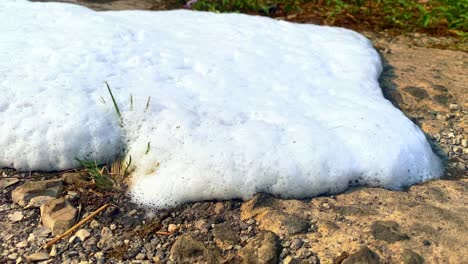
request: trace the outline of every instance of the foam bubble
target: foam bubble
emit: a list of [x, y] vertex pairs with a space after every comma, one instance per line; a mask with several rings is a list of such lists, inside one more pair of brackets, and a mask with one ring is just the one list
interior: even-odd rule
[[[141, 11], [98, 12], [72, 5], [8, 0], [0, 3], [1, 33], [0, 48], [0, 167], [14, 167], [21, 170], [60, 170], [77, 167], [75, 157], [105, 162], [111, 160], [126, 147], [127, 159], [131, 154], [134, 166], [132, 197], [143, 204], [159, 207], [172, 206], [181, 202], [211, 199], [250, 198], [255, 192], [264, 191], [286, 197], [298, 198], [326, 193], [336, 193], [356, 184], [378, 186], [395, 189], [439, 177], [443, 171], [440, 159], [434, 154], [422, 131], [383, 97], [378, 81], [382, 68], [379, 56], [367, 39], [353, 31], [339, 28], [297, 24], [237, 14], [217, 14], [187, 11], [145, 12]], [[121, 128], [103, 81], [109, 81], [122, 113], [125, 126]], [[150, 107], [145, 110], [147, 98], [151, 97]], [[134, 100], [133, 110], [130, 106], [130, 93]]]

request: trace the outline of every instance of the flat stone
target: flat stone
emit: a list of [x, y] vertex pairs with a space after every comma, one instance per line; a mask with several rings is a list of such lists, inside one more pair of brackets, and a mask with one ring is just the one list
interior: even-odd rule
[[364, 247], [352, 254], [341, 263], [344, 264], [381, 264], [380, 259], [377, 254], [372, 251], [367, 247]]
[[20, 211], [15, 211], [15, 212], [9, 215], [9, 220], [13, 222], [17, 222], [21, 221], [24, 217], [23, 213]]
[[72, 206], [68, 201], [63, 198], [59, 198], [47, 202], [40, 207], [41, 215], [41, 220], [44, 226], [50, 229], [53, 235], [58, 235], [64, 232], [74, 225], [76, 219], [77, 209]]
[[49, 254], [45, 252], [39, 252], [32, 254], [26, 257], [27, 260], [31, 262], [35, 262], [47, 260], [49, 259]]
[[36, 196], [38, 197], [33, 197], [29, 202], [27, 206], [24, 207], [26, 208], [38, 208], [47, 202], [56, 198], [52, 197], [53, 196]]
[[28, 246], [28, 242], [29, 241], [25, 240], [20, 242], [15, 246], [18, 248], [24, 248]]
[[69, 172], [71, 173], [66, 173], [62, 174], [62, 178], [65, 183], [69, 185], [74, 185], [77, 187], [86, 187], [91, 185], [93, 183], [86, 181], [86, 177], [81, 173], [77, 172]]
[[12, 200], [16, 203], [23, 207], [29, 204], [30, 200], [35, 197], [42, 196], [50, 196], [56, 198], [60, 195], [63, 189], [63, 184], [61, 179], [52, 179], [54, 180], [36, 181], [31, 181], [24, 184], [16, 188], [12, 193]]
[[246, 246], [240, 250], [239, 254], [243, 259], [243, 263], [273, 264], [278, 263], [279, 259], [280, 248], [279, 241], [278, 237], [272, 232], [261, 232], [247, 242]]
[[15, 178], [3, 178], [1, 179], [0, 180], [0, 189], [4, 189], [19, 182], [19, 179]]
[[92, 235], [90, 233], [88, 230], [84, 229], [81, 229], [76, 232], [75, 236], [80, 239], [81, 242], [83, 242]]

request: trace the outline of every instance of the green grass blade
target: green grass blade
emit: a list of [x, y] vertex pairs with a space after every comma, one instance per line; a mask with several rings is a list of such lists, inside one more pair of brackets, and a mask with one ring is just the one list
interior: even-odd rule
[[107, 81], [105, 83], [107, 87], [109, 93], [111, 97], [114, 107], [119, 118], [120, 120], [122, 128], [123, 126], [123, 121], [121, 113], [119, 108], [114, 97], [110, 87]]
[[145, 111], [146, 112], [149, 108], [150, 103], [151, 99], [151, 96], [149, 96], [146, 104]]

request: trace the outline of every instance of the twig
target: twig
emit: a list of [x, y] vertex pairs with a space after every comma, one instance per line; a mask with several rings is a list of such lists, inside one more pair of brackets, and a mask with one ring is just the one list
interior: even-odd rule
[[162, 231], [156, 231], [155, 233], [158, 235], [170, 235], [173, 233]]
[[46, 249], [60, 240], [73, 232], [81, 226], [92, 219], [93, 218], [98, 214], [104, 210], [108, 207], [112, 205], [110, 204], [105, 204], [91, 214], [86, 217], [72, 227], [62, 234], [56, 237], [43, 246], [44, 249]]

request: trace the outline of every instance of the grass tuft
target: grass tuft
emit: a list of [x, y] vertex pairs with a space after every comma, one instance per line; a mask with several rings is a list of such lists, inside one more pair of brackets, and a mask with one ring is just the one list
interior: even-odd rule
[[108, 189], [112, 187], [114, 183], [113, 179], [110, 175], [106, 166], [104, 166], [100, 169], [98, 165], [95, 161], [83, 160], [81, 160], [77, 158], [75, 158], [85, 169], [86, 172], [89, 178], [96, 186], [97, 187], [101, 189]]

